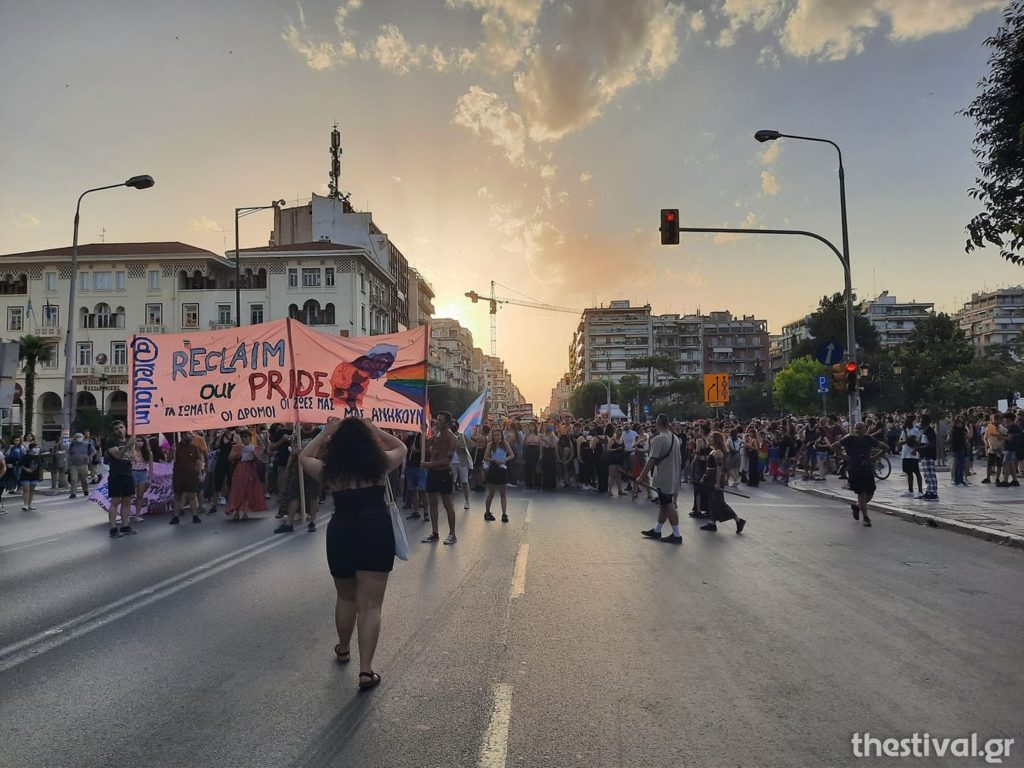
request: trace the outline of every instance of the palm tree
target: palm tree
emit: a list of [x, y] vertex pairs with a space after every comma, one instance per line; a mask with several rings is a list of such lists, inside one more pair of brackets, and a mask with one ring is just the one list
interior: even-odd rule
[[19, 359], [23, 364], [25, 373], [24, 410], [25, 420], [24, 432], [33, 432], [34, 406], [34, 391], [36, 367], [39, 362], [46, 362], [50, 361], [55, 347], [43, 338], [33, 335], [26, 335], [19, 338]]

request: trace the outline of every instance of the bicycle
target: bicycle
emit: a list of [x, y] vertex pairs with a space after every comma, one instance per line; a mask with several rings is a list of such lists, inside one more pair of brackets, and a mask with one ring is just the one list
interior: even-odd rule
[[873, 465], [874, 474], [877, 480], [885, 480], [890, 476], [892, 469], [890, 460], [887, 456], [883, 455], [876, 458]]

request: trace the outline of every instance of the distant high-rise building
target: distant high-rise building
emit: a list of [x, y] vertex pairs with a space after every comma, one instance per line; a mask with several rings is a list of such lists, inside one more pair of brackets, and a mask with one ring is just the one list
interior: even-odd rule
[[971, 299], [955, 314], [955, 320], [976, 349], [983, 349], [995, 344], [1005, 344], [1019, 338], [1024, 329], [1024, 285], [982, 293], [973, 293]]
[[905, 343], [911, 333], [918, 323], [934, 314], [934, 302], [900, 302], [884, 290], [876, 299], [864, 301], [860, 306], [860, 313], [867, 318], [878, 331], [881, 347], [893, 347]]

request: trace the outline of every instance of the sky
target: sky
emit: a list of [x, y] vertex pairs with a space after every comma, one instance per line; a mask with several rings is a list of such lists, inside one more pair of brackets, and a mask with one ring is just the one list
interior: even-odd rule
[[[984, 39], [998, 27], [1004, 0], [569, 0], [336, 0], [332, 2], [88, 0], [0, 4], [0, 65], [7, 74], [0, 103], [0, 253], [69, 245], [75, 201], [82, 190], [147, 172], [157, 180], [150, 191], [114, 190], [90, 196], [83, 205], [81, 242], [178, 240], [221, 253], [233, 246], [233, 208], [326, 193], [330, 127], [338, 122], [343, 146], [341, 186], [358, 210], [366, 210], [436, 289], [437, 316], [456, 317], [472, 330], [476, 346], [489, 350], [487, 305], [470, 303], [462, 294], [498, 283], [497, 295], [577, 309], [625, 298], [661, 313], [722, 310], [767, 319], [771, 332], [814, 309], [821, 295], [842, 290], [842, 268], [824, 246], [802, 237], [684, 235], [680, 246], [659, 245], [659, 208], [679, 208], [683, 225], [808, 229], [840, 242], [837, 161], [830, 146], [789, 140], [760, 145], [751, 136], [760, 128], [833, 139], [844, 149], [854, 286], [860, 298], [886, 290], [903, 300], [931, 301], [952, 312], [975, 291], [1021, 282], [1021, 271], [990, 250], [964, 255], [964, 226], [977, 210], [966, 194], [976, 175], [972, 122], [955, 114], [971, 101], [986, 70]], [[497, 349], [526, 398], [541, 408], [564, 370], [578, 315], [507, 306], [497, 313]], [[266, 243], [272, 224], [269, 212], [242, 219], [242, 248]]]

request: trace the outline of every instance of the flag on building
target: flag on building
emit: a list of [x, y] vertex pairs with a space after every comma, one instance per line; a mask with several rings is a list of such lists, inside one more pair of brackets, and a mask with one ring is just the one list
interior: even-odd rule
[[34, 311], [31, 299], [29, 299], [27, 304], [26, 317], [29, 318], [34, 318]]
[[482, 424], [486, 401], [489, 390], [486, 387], [481, 393], [468, 407], [458, 419], [459, 426], [459, 430], [463, 435], [471, 436], [471, 429]]

